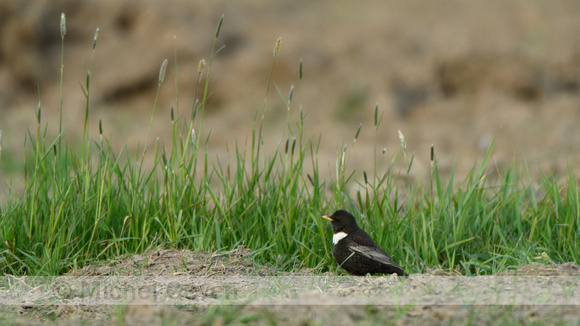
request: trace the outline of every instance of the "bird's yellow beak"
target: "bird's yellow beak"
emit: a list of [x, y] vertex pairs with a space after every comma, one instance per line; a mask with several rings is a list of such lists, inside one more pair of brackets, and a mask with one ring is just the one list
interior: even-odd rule
[[331, 217], [327, 216], [322, 216], [323, 219], [326, 219], [332, 222], [333, 220]]

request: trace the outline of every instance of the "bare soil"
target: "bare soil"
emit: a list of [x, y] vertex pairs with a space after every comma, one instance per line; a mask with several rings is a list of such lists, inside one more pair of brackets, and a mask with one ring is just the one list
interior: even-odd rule
[[281, 273], [263, 266], [257, 267], [253, 261], [253, 253], [243, 246], [221, 254], [157, 248], [146, 253], [86, 267], [60, 277], [5, 277], [0, 292], [0, 298], [3, 303], [1, 316], [7, 321], [18, 323], [64, 323], [75, 324], [85, 321], [100, 324], [119, 322], [131, 325], [171, 322], [178, 324], [229, 323], [255, 322], [259, 324], [308, 324], [314, 322], [338, 324], [392, 322], [397, 325], [412, 323], [438, 324], [452, 322], [464, 323], [491, 324], [501, 320], [539, 321], [544, 323], [575, 322], [580, 318], [580, 299], [576, 296], [580, 288], [580, 267], [571, 263], [555, 265], [532, 264], [494, 276], [465, 277], [435, 270], [422, 274], [413, 274], [406, 278], [394, 276], [355, 277], [303, 270], [292, 273]]

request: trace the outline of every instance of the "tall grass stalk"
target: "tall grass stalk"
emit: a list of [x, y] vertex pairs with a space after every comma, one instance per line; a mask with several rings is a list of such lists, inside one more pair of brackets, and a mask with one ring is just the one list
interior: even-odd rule
[[[63, 93], [63, 88], [64, 66], [64, 38], [66, 34], [66, 18], [64, 13], [61, 13], [60, 27], [61, 45], [61, 54], [60, 77], [60, 93], [59, 100], [60, 98], [59, 105], [59, 135], [61, 135], [63, 130], [62, 129], [62, 112], [64, 100]], [[58, 149], [60, 153], [61, 141], [59, 139]]]

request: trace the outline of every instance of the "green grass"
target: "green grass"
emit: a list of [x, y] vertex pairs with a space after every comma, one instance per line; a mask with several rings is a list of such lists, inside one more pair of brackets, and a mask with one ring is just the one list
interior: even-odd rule
[[[475, 165], [464, 180], [456, 181], [453, 171], [448, 179], [439, 176], [436, 159], [432, 161], [431, 186], [424, 190], [420, 184], [403, 184], [398, 177], [407, 173], [414, 161], [403, 152], [407, 167], [400, 170], [393, 165], [382, 167], [376, 165], [376, 146], [372, 173], [364, 172], [364, 181], [354, 195], [347, 190], [355, 181], [355, 173], [348, 168], [348, 150], [345, 145], [337, 151], [335, 177], [331, 180], [323, 179], [319, 172], [317, 155], [319, 143], [303, 136], [304, 115], [301, 100], [293, 101], [294, 87], [287, 97], [275, 86], [287, 110], [286, 143], [273, 152], [264, 152], [262, 130], [268, 95], [274, 83], [270, 72], [263, 109], [256, 113], [249, 143], [236, 144], [228, 160], [209, 164], [209, 134], [203, 130], [203, 116], [207, 103], [213, 59], [219, 52], [214, 43], [207, 65], [200, 62], [194, 105], [190, 112], [182, 113], [178, 105], [178, 85], [175, 81], [176, 106], [167, 122], [173, 133], [171, 145], [149, 144], [149, 134], [138, 154], [124, 149], [117, 153], [99, 125], [99, 139], [89, 139], [90, 88], [92, 61], [86, 69], [86, 79], [83, 90], [86, 100], [84, 131], [80, 146], [64, 143], [62, 133], [53, 139], [47, 139], [47, 127], [43, 125], [40, 104], [36, 110], [37, 130], [29, 132], [24, 145], [27, 159], [23, 166], [25, 189], [20, 193], [11, 192], [0, 208], [0, 272], [18, 275], [58, 275], [100, 259], [111, 259], [121, 255], [138, 253], [161, 244], [172, 247], [209, 250], [223, 250], [242, 245], [257, 251], [256, 259], [286, 271], [304, 267], [316, 268], [321, 271], [336, 269], [331, 252], [331, 230], [321, 216], [342, 207], [356, 214], [361, 226], [409, 272], [420, 272], [429, 266], [458, 271], [468, 275], [490, 274], [534, 261], [549, 262], [580, 261], [580, 203], [576, 179], [571, 169], [563, 185], [555, 176], [531, 177], [526, 165], [499, 170], [494, 182], [487, 179], [487, 165], [493, 144], [482, 161]], [[302, 66], [300, 62], [296, 91], [300, 100], [302, 87]], [[164, 62], [158, 85], [160, 90], [167, 66]], [[376, 106], [374, 128], [378, 131], [380, 116]], [[217, 41], [223, 21], [222, 15], [215, 36]], [[146, 159], [153, 159], [152, 167], [145, 164]], [[91, 58], [95, 55], [96, 33]], [[271, 73], [275, 66], [276, 54], [271, 65]]]

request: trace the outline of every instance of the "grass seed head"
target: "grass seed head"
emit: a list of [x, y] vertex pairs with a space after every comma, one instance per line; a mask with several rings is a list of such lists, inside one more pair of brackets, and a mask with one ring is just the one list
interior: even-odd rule
[[96, 48], [99, 31], [99, 28], [96, 28], [93, 40], [93, 51]]
[[273, 56], [276, 57], [278, 56], [280, 48], [281, 42], [281, 37], [279, 37], [276, 42], [273, 52]]
[[102, 145], [103, 133], [102, 125], [102, 121], [100, 117], [99, 120], [99, 144]]
[[169, 60], [165, 59], [162, 64], [160, 69], [159, 74], [158, 84], [160, 85], [164, 80], [166, 74], [167, 64], [168, 66], [168, 61]]
[[198, 75], [201, 75], [206, 65], [206, 63], [205, 59], [201, 59], [199, 62], [198, 67]]
[[289, 110], [293, 97], [294, 91], [294, 87], [295, 86], [291, 85], [288, 98], [288, 108]]
[[344, 168], [345, 164], [345, 158], [347, 147], [347, 145], [345, 144], [342, 149], [340, 163], [341, 171]]
[[300, 59], [299, 68], [299, 80], [302, 81], [303, 73], [303, 63], [302, 59]]
[[362, 123], [360, 123], [357, 129], [353, 142], [356, 142], [358, 138], [362, 128]]
[[402, 151], [405, 152], [406, 152], [406, 147], [407, 147], [405, 139], [403, 134], [399, 129], [398, 131], [398, 135], [401, 145]]
[[224, 14], [222, 14], [218, 23], [218, 25], [216, 31], [215, 38], [217, 39], [220, 33], [224, 18]]
[[434, 146], [435, 145], [431, 144], [430, 153], [430, 160], [431, 168], [435, 167], [434, 166]]
[[378, 125], [378, 101], [375, 106], [374, 117], [374, 126], [377, 127]]
[[61, 39], [64, 40], [64, 36], [66, 35], [66, 18], [64, 13], [61, 13], [60, 25], [60, 29]]

